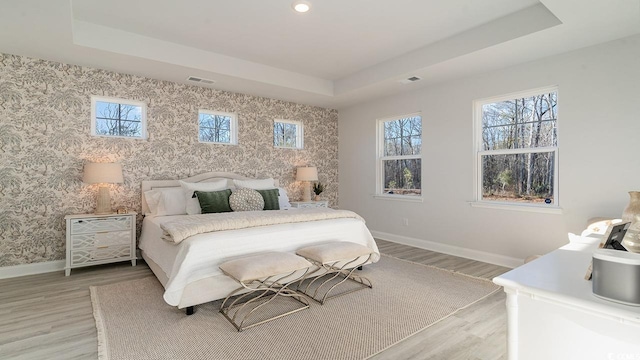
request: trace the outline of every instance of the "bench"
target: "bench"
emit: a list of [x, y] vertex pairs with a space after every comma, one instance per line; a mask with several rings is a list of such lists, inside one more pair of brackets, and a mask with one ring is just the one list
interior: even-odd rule
[[[318, 269], [304, 277], [297, 286], [297, 290], [305, 294], [321, 304], [324, 304], [327, 300], [353, 292], [367, 288], [372, 288], [372, 284], [370, 280], [362, 276], [355, 275], [354, 271], [371, 260], [373, 252], [370, 248], [359, 244], [348, 242], [332, 242], [310, 246], [299, 249], [296, 253], [316, 265]], [[353, 289], [332, 295], [335, 289], [347, 281], [351, 281], [361, 285]], [[320, 276], [313, 277], [308, 275], [316, 274], [319, 270], [325, 270]]]
[[[309, 308], [309, 302], [304, 296], [287, 287], [305, 277], [312, 266], [306, 259], [291, 253], [275, 252], [258, 254], [225, 262], [219, 266], [223, 273], [237, 281], [241, 286], [229, 294], [222, 303], [220, 311], [236, 328], [239, 332], [244, 330], [297, 312]], [[287, 311], [282, 312], [276, 311], [276, 315], [265, 318], [265, 314], [272, 314], [277, 306], [273, 302], [277, 299], [287, 299], [296, 301], [291, 311], [292, 304], [286, 304]], [[268, 311], [257, 311], [269, 304], [273, 306]], [[257, 322], [249, 323], [249, 318], [257, 318]]]

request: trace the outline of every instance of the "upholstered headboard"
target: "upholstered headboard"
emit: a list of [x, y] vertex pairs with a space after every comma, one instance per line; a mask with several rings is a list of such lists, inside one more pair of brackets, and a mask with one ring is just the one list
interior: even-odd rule
[[[180, 187], [179, 180], [196, 183], [199, 182], [210, 182], [225, 179], [229, 187], [234, 187], [233, 181], [234, 179], [243, 180], [250, 180], [251, 178], [238, 174], [227, 172], [208, 172], [201, 174], [189, 178], [173, 180], [148, 180], [142, 181], [142, 187], [141, 191], [142, 197], [142, 213], [146, 214], [150, 212], [148, 205], [145, 198], [145, 192], [152, 189], [157, 188]], [[275, 180], [275, 185], [279, 186], [278, 180]]]

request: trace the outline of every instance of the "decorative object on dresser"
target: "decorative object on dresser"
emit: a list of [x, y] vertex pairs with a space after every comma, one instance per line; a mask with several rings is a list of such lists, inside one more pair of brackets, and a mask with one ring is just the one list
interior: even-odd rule
[[313, 187], [313, 191], [315, 194], [314, 200], [317, 201], [321, 200], [320, 199], [320, 195], [324, 190], [324, 185], [320, 182], [316, 182], [318, 183], [314, 183]]
[[105, 215], [91, 214], [69, 215], [65, 216], [66, 224], [66, 258], [65, 275], [69, 277], [71, 269], [75, 268], [131, 260], [132, 266], [136, 266], [136, 212], [132, 212], [125, 214], [111, 214]]
[[640, 191], [629, 191], [630, 201], [623, 211], [622, 218], [622, 222], [632, 222], [621, 244], [629, 251], [632, 252], [640, 253]]
[[112, 183], [123, 183], [122, 166], [118, 163], [88, 163], [84, 165], [83, 182], [89, 184], [99, 184], [95, 214], [110, 214], [113, 212], [111, 206], [109, 189], [107, 184]]
[[322, 200], [320, 201], [308, 201], [290, 202], [292, 208], [309, 208], [324, 207], [328, 207], [328, 201], [326, 200]]
[[318, 180], [318, 175], [317, 168], [309, 166], [310, 167], [297, 167], [296, 180], [305, 182], [303, 196], [302, 201], [306, 202], [311, 201], [311, 182]]

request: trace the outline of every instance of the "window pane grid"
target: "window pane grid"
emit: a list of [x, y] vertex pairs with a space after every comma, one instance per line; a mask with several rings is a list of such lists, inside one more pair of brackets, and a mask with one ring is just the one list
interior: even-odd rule
[[199, 135], [199, 141], [211, 143], [232, 144], [236, 143], [235, 137], [236, 127], [235, 114], [209, 112], [201, 110], [198, 115]]
[[274, 138], [274, 147], [293, 148], [302, 148], [302, 123], [298, 122], [288, 121], [274, 121], [274, 128], [273, 132]]
[[546, 204], [557, 205], [557, 181], [556, 177], [557, 165], [557, 91], [553, 90], [540, 93], [536, 95], [482, 104], [479, 110], [481, 117], [477, 120], [481, 125], [478, 147], [478, 200], [497, 202], [512, 203]]
[[392, 195], [413, 196], [421, 196], [421, 156], [422, 134], [422, 119], [420, 115], [411, 115], [389, 120], [380, 120], [380, 152], [378, 157], [380, 173], [378, 182], [379, 193]]
[[110, 102], [106, 101], [94, 100], [93, 108], [94, 110], [94, 130], [95, 135], [128, 137], [142, 137], [142, 106], [123, 103]]

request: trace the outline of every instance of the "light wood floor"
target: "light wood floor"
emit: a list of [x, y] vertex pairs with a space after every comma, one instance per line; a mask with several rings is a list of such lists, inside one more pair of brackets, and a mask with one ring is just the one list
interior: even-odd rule
[[[74, 270], [69, 278], [60, 272], [0, 280], [0, 359], [97, 359], [97, 339], [89, 291], [90, 285], [100, 285], [151, 276], [151, 271], [144, 262], [132, 268], [129, 263], [114, 264]], [[420, 332], [377, 355], [374, 359], [418, 359], [475, 360], [506, 359], [506, 314], [504, 293], [501, 291]], [[489, 279], [501, 274], [509, 269], [493, 265], [388, 242], [377, 240], [381, 252], [395, 257]]]

